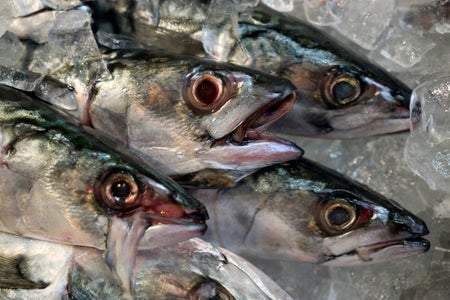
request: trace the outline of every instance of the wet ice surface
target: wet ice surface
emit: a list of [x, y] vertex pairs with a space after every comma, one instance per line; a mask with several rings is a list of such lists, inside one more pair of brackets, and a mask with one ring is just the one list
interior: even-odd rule
[[412, 115], [418, 114], [420, 119], [419, 123], [411, 133], [407, 141], [405, 151], [405, 158], [408, 164], [413, 171], [424, 179], [432, 189], [439, 189], [450, 193], [450, 90], [450, 72], [447, 76], [441, 77], [428, 81], [417, 87], [414, 91], [412, 98]]
[[329, 25], [338, 23], [342, 21], [342, 7], [341, 0], [327, 0], [323, 1], [309, 0], [304, 0], [303, 5], [305, 12], [306, 17], [308, 21], [314, 24], [319, 25]]

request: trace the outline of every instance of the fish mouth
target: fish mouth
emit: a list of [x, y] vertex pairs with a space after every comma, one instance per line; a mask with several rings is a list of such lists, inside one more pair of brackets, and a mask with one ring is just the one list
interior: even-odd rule
[[347, 124], [346, 119], [349, 117], [345, 115], [341, 116], [337, 116], [326, 126], [333, 129], [325, 133], [320, 137], [334, 139], [346, 139], [359, 138], [363, 137], [397, 133], [408, 131], [418, 123], [419, 119], [417, 116], [410, 117], [409, 109], [399, 106], [389, 115], [382, 117], [373, 119], [371, 122], [365, 123], [360, 126], [351, 127], [341, 126], [338, 124]]
[[293, 107], [296, 97], [295, 92], [291, 91], [287, 96], [278, 101], [271, 102], [261, 107], [246, 119], [230, 133], [214, 141], [209, 149], [204, 149], [197, 152], [198, 157], [205, 161], [209, 162], [212, 168], [233, 169], [253, 169], [279, 162], [283, 162], [301, 157], [305, 152], [294, 143], [267, 132], [263, 132], [268, 126], [283, 117]]
[[359, 247], [351, 251], [328, 258], [330, 259], [323, 264], [326, 265], [341, 265], [350, 266], [364, 264], [377, 263], [381, 261], [387, 261], [410, 256], [422, 253], [428, 251], [430, 247], [430, 242], [422, 237], [415, 238], [411, 238], [395, 240], [385, 241]]
[[259, 109], [253, 114], [250, 116], [241, 124], [227, 136], [215, 142], [214, 147], [228, 141], [237, 144], [243, 144], [246, 138], [246, 142], [253, 140], [257, 140], [262, 135], [258, 134], [256, 135], [250, 133], [257, 130], [261, 131], [266, 129], [273, 123], [285, 116], [293, 107], [296, 98], [296, 94], [293, 90], [289, 95], [280, 101], [267, 104]]
[[152, 249], [169, 245], [184, 241], [193, 238], [198, 237], [204, 234], [207, 228], [207, 224], [160, 224], [151, 226], [145, 231], [144, 235], [140, 241], [138, 247], [138, 251]]

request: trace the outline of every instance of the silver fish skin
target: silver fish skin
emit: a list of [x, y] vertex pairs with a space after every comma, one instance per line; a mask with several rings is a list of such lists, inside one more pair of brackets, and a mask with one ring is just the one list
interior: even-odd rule
[[205, 204], [210, 214], [209, 232], [203, 237], [208, 241], [240, 254], [269, 259], [294, 260], [330, 265], [361, 265], [386, 261], [428, 251], [430, 243], [421, 236], [428, 234], [427, 226], [423, 221], [394, 202], [345, 176], [304, 158], [298, 160], [264, 168], [240, 181], [235, 187], [227, 189], [192, 190], [192, 194]]
[[[26, 237], [67, 244], [91, 247], [107, 251], [106, 260], [114, 271], [131, 286], [133, 275], [128, 272], [133, 265], [135, 254], [143, 236], [152, 235], [152, 228], [157, 226], [167, 228], [156, 233], [168, 233], [151, 239], [157, 246], [201, 235], [206, 229], [205, 221], [208, 217], [205, 207], [172, 180], [162, 175], [149, 165], [125, 152], [114, 151], [82, 129], [73, 125], [40, 102], [16, 90], [0, 85], [0, 231]], [[174, 240], [169, 234], [176, 230]]]
[[316, 29], [297, 19], [261, 7], [253, 12], [242, 16], [240, 24], [241, 42], [249, 53], [255, 58], [250, 65], [251, 67], [290, 79], [297, 88], [297, 100], [292, 110], [272, 128], [274, 132], [302, 136], [346, 139], [404, 131], [410, 128], [409, 108], [411, 89], [379, 67], [364, 59], [351, 49], [352, 45], [339, 42], [324, 32]]
[[[293, 299], [263, 273], [247, 261], [225, 249], [217, 248], [202, 240], [195, 238], [178, 244], [139, 252], [135, 269], [136, 276], [135, 299], [211, 299], [215, 297], [220, 299]], [[102, 252], [94, 249], [57, 244], [22, 238], [0, 233], [0, 241], [10, 245], [14, 253], [0, 253], [0, 266], [8, 272], [0, 274], [0, 298], [7, 299], [128, 299], [119, 280], [110, 272], [102, 256]], [[17, 264], [17, 257], [20, 257], [21, 264]], [[4, 278], [8, 284], [1, 284]]]
[[277, 162], [284, 161], [301, 156], [303, 152], [293, 143], [265, 134], [261, 131], [287, 113], [295, 99], [294, 87], [286, 80], [228, 64], [224, 64], [187, 57], [173, 57], [161, 54], [153, 55], [147, 52], [138, 52], [132, 53], [128, 51], [123, 53], [112, 52], [112, 57], [106, 60], [113, 79], [99, 82], [94, 86], [95, 92], [86, 108], [92, 128], [111, 135], [134, 151], [141, 154], [165, 174], [170, 175], [183, 175], [206, 169], [252, 170]]
[[[409, 117], [410, 88], [351, 49], [358, 46], [349, 43], [345, 45], [326, 33], [300, 20], [272, 10], [261, 5], [256, 9], [239, 15], [239, 30], [240, 40], [231, 51], [228, 61], [244, 63], [249, 67], [290, 79], [297, 89], [297, 100], [292, 110], [272, 127], [273, 131], [277, 133], [335, 139], [345, 139], [384, 134], [408, 130], [410, 126]], [[145, 41], [146, 36], [143, 32], [171, 31], [177, 34], [183, 34], [200, 42], [202, 27], [207, 18], [208, 4], [200, 1], [163, 1], [158, 8], [158, 22], [152, 25], [146, 19], [135, 17], [145, 13], [146, 6], [131, 6], [128, 12], [116, 8], [117, 19], [124, 20], [126, 15], [129, 26], [122, 28], [126, 33], [135, 37], [139, 41]], [[240, 57], [243, 48], [251, 58], [244, 62]], [[204, 52], [198, 52], [197, 48], [190, 47], [192, 54], [204, 56]], [[185, 12], [192, 13], [196, 18], [187, 20]]]
[[[72, 117], [75, 123], [92, 127], [98, 132], [97, 136], [106, 136], [124, 145], [159, 169], [163, 174], [175, 177], [187, 175], [209, 170], [217, 170], [218, 182], [231, 187], [239, 176], [229, 176], [224, 170], [244, 176], [263, 166], [298, 158], [303, 154], [303, 150], [290, 141], [265, 132], [266, 128], [286, 114], [295, 102], [295, 88], [288, 80], [230, 64], [184, 56], [177, 56], [151, 51], [127, 51], [109, 51], [104, 57], [111, 76], [107, 79], [97, 80], [90, 93], [80, 92], [79, 87], [85, 85], [74, 78], [70, 86], [56, 78], [22, 70], [17, 70], [0, 66], [0, 82], [31, 92], [38, 98], [47, 102], [63, 113]], [[33, 84], [23, 84], [30, 78], [34, 78]]]

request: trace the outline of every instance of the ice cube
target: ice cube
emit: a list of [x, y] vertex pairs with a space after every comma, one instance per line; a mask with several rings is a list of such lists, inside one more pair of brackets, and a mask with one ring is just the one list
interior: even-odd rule
[[7, 66], [18, 66], [22, 63], [22, 59], [25, 55], [26, 48], [21, 42], [14, 34], [10, 32], [6, 32], [0, 39], [0, 65]]
[[366, 49], [373, 49], [381, 36], [389, 25], [394, 11], [395, 3], [394, 1], [377, 0], [355, 0], [351, 1], [342, 1], [342, 9], [343, 13], [342, 18], [342, 22], [335, 26], [337, 30], [360, 45], [362, 47]]
[[232, 49], [234, 50], [234, 58], [233, 62], [243, 64], [247, 61], [249, 57], [243, 48], [240, 46], [238, 28], [238, 9], [233, 1], [212, 0], [207, 12], [207, 17], [203, 25], [202, 34], [202, 41], [205, 52], [212, 57], [219, 61], [227, 61], [229, 54]]
[[432, 40], [416, 32], [406, 31], [399, 28], [394, 28], [389, 34], [387, 39], [379, 46], [379, 51], [383, 56], [405, 68], [410, 67], [419, 62], [427, 52], [433, 48], [435, 44]]
[[262, 0], [262, 4], [263, 3], [274, 10], [282, 12], [288, 12], [292, 11], [294, 6], [293, 1], [294, 0]]
[[82, 4], [80, 0], [41, 0], [42, 3], [46, 6], [52, 8], [56, 10], [68, 10], [76, 7]]
[[15, 13], [14, 16], [22, 16], [29, 15], [38, 11], [46, 7], [44, 5], [42, 1], [30, 0], [13, 0], [13, 4], [15, 9]]
[[411, 111], [411, 117], [420, 119], [418, 125], [413, 128], [406, 144], [404, 155], [409, 167], [426, 181], [431, 188], [440, 190], [450, 192], [450, 149], [450, 75], [446, 75], [426, 82], [417, 87], [414, 91], [412, 96]]
[[341, 22], [342, 18], [342, 0], [326, 0], [322, 1], [310, 0], [304, 0], [303, 5], [305, 12], [306, 17], [308, 21], [314, 24], [323, 26], [324, 25], [328, 25], [335, 24]]
[[4, 0], [0, 2], [0, 37], [4, 34], [9, 26], [10, 21], [13, 17], [15, 14], [15, 9], [14, 5], [11, 0]]
[[419, 3], [416, 5], [412, 5], [409, 3], [406, 5], [400, 5], [398, 9], [399, 13], [398, 21], [399, 25], [403, 28], [411, 29], [433, 33], [445, 34], [450, 32], [450, 21], [449, 17], [450, 5], [450, 1], [435, 1], [433, 2], [429, 1], [424, 3]]
[[[71, 107], [73, 102], [73, 97], [77, 98], [75, 102], [81, 105], [87, 102], [94, 83], [101, 78], [106, 78], [109, 74], [91, 29], [90, 24], [91, 17], [89, 13], [81, 10], [70, 10], [72, 11], [57, 12], [54, 25], [50, 31], [48, 43], [41, 46], [36, 49], [33, 56], [33, 60], [30, 64], [31, 71], [43, 74], [50, 75], [61, 83], [48, 88], [43, 86], [38, 92], [41, 99], [48, 101], [58, 106], [66, 106]], [[79, 109], [80, 114], [84, 109]], [[77, 112], [77, 108], [72, 111]]]
[[43, 11], [43, 12], [26, 17], [22, 18], [15, 18], [11, 24], [9, 30], [15, 34], [22, 39], [30, 39], [38, 43], [44, 43], [48, 41], [48, 35], [50, 30], [53, 26], [56, 19], [56, 11]]

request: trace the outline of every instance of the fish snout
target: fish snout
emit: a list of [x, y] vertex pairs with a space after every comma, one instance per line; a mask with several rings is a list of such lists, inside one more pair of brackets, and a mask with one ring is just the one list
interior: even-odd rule
[[398, 212], [394, 212], [389, 215], [389, 220], [394, 226], [397, 230], [399, 229], [407, 232], [413, 237], [418, 237], [426, 235], [430, 232], [429, 231], [424, 221], [417, 217], [413, 215], [408, 213], [406, 214], [402, 214]]

